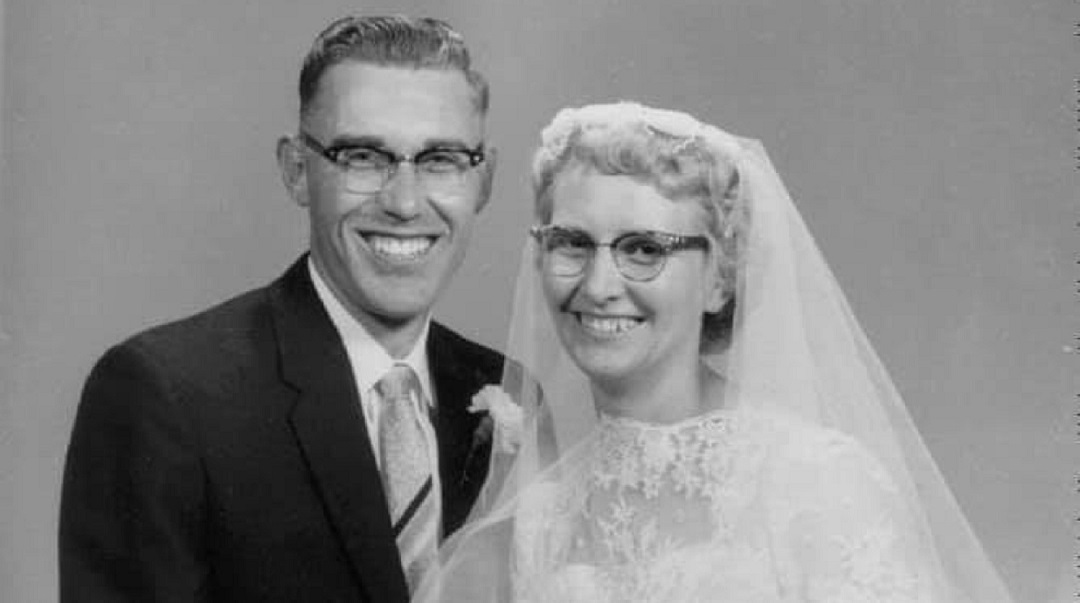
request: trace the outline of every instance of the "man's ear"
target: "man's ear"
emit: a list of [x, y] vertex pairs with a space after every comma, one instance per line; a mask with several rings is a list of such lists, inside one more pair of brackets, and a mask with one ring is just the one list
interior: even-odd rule
[[480, 175], [481, 179], [477, 206], [475, 211], [478, 213], [487, 205], [492, 191], [494, 175], [497, 163], [497, 148], [493, 147], [486, 147], [484, 151], [484, 160], [480, 167], [481, 171]]
[[307, 208], [309, 201], [306, 179], [306, 166], [302, 150], [298, 148], [294, 138], [283, 135], [278, 139], [276, 151], [277, 161], [283, 182], [290, 197], [299, 206]]

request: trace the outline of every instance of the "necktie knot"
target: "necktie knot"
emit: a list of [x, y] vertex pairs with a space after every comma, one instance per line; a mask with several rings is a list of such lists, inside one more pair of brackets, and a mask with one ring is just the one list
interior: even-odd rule
[[376, 383], [376, 390], [385, 403], [395, 403], [412, 400], [413, 395], [418, 394], [421, 388], [417, 375], [409, 365], [398, 362]]

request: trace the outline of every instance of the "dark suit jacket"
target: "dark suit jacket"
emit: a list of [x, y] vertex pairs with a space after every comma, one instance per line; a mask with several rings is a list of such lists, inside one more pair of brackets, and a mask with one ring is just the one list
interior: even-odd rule
[[[147, 331], [108, 351], [93, 369], [83, 393], [67, 457], [60, 518], [60, 568], [62, 601], [347, 601], [394, 602], [408, 598], [377, 469], [344, 345], [317, 297], [302, 257], [280, 280], [190, 318]], [[475, 436], [480, 417], [465, 411], [472, 395], [486, 383], [499, 383], [503, 357], [432, 322], [427, 349], [438, 404], [435, 421], [439, 444], [445, 534], [463, 522], [484, 478], [491, 443]]]

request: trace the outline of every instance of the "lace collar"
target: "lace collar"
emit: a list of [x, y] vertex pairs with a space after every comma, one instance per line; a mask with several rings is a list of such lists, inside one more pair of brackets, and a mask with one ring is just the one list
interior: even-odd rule
[[592, 482], [603, 488], [613, 487], [639, 490], [649, 497], [657, 495], [661, 490], [673, 486], [684, 494], [715, 494], [716, 487], [729, 481], [740, 446], [743, 418], [741, 414], [725, 409], [719, 409], [669, 424], [650, 423], [630, 418], [600, 414], [589, 473]]
[[712, 424], [730, 422], [734, 417], [735, 411], [725, 408], [719, 408], [669, 423], [657, 423], [624, 416], [614, 415], [600, 412], [598, 422], [599, 430], [603, 431], [607, 430], [619, 432], [634, 433], [671, 433], [694, 429], [707, 428]]

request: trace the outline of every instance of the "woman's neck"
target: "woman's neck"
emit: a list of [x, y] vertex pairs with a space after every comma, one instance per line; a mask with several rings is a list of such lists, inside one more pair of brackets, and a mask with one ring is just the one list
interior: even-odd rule
[[598, 410], [605, 414], [630, 418], [648, 423], [673, 423], [723, 407], [723, 383], [722, 378], [702, 363], [686, 363], [685, 369], [667, 372], [659, 379], [651, 376], [625, 379], [614, 382], [593, 381], [591, 385], [594, 401]]

